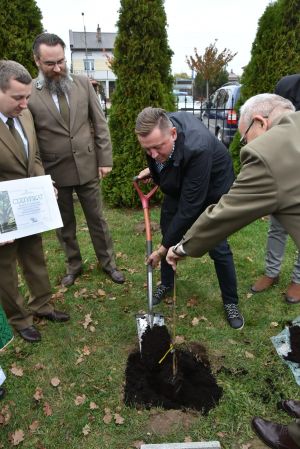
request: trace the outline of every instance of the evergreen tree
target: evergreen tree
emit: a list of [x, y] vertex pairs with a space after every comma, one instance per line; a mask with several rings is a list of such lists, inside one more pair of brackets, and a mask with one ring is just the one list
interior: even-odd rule
[[37, 72], [32, 54], [32, 45], [35, 37], [44, 30], [41, 23], [42, 17], [41, 12], [37, 5], [35, 0], [1, 0], [0, 21], [0, 51], [1, 59], [15, 60], [27, 68], [31, 75], [35, 76]]
[[118, 23], [118, 32], [115, 43], [114, 57], [111, 63], [113, 70], [117, 77], [116, 88], [112, 97], [112, 104], [109, 115], [109, 123], [113, 147], [114, 166], [112, 173], [103, 181], [103, 192], [105, 197], [110, 204], [116, 206], [131, 206], [139, 204], [139, 200], [132, 186], [132, 179], [146, 164], [145, 157], [134, 133], [136, 117], [143, 108], [148, 106], [165, 108], [167, 110], [174, 110], [174, 101], [172, 93], [173, 81], [170, 68], [172, 53], [168, 44], [166, 26], [166, 16], [162, 0], [121, 0], [121, 5]]
[[[250, 62], [246, 67], [241, 79], [242, 87], [241, 92], [241, 96], [238, 107], [242, 105], [247, 99], [256, 94], [267, 92], [273, 93], [276, 83], [284, 76], [300, 72], [300, 0], [278, 0], [268, 6], [258, 22], [258, 28], [256, 36], [252, 46]], [[236, 135], [230, 147], [230, 150], [233, 158], [236, 174], [240, 168], [239, 154], [240, 152], [239, 135]]]

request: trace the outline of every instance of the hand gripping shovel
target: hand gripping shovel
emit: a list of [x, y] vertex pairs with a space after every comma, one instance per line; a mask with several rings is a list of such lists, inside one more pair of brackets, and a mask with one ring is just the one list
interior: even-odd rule
[[[164, 324], [164, 316], [158, 313], [153, 313], [153, 281], [152, 266], [149, 264], [147, 264], [147, 284], [148, 306], [148, 314], [137, 314], [136, 317], [138, 336], [140, 348], [141, 350], [141, 343], [143, 334], [149, 325], [151, 329], [154, 325], [163, 326]], [[153, 188], [149, 193], [145, 195], [141, 190], [138, 183], [141, 179], [134, 177], [133, 180], [133, 184], [140, 198], [142, 205], [144, 213], [145, 226], [146, 236], [146, 253], [148, 258], [152, 252], [152, 242], [150, 221], [149, 208], [149, 200], [154, 194], [158, 188], [158, 186], [153, 187]]]

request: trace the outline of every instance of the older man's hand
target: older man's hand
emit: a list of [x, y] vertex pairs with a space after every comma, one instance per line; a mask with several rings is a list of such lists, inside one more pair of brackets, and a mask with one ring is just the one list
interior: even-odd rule
[[167, 263], [169, 263], [172, 267], [175, 272], [177, 267], [177, 262], [183, 259], [185, 257], [180, 257], [179, 255], [175, 254], [173, 250], [174, 246], [173, 246], [169, 248], [166, 258]]

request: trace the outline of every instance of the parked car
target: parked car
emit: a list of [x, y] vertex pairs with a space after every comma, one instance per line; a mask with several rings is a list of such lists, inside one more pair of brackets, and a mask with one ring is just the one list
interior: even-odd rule
[[227, 146], [229, 146], [238, 127], [238, 115], [234, 108], [240, 96], [241, 84], [235, 82], [231, 82], [223, 85], [212, 94], [202, 114], [201, 118], [203, 122], [215, 136]]
[[200, 115], [200, 108], [201, 106], [199, 101], [193, 100], [193, 97], [188, 95], [180, 95], [176, 96], [176, 107], [178, 111], [185, 111], [189, 112]]

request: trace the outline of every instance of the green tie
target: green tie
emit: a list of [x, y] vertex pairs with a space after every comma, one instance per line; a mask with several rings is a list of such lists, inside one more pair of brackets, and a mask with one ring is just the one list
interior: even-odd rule
[[14, 120], [13, 118], [7, 118], [7, 120], [6, 122], [8, 126], [10, 131], [14, 138], [17, 143], [18, 146], [26, 156], [27, 158], [27, 152], [23, 141], [20, 135], [20, 134], [15, 127]]
[[57, 95], [59, 105], [60, 113], [63, 119], [69, 128], [70, 122], [70, 112], [68, 103], [66, 97], [64, 93], [62, 93]]

